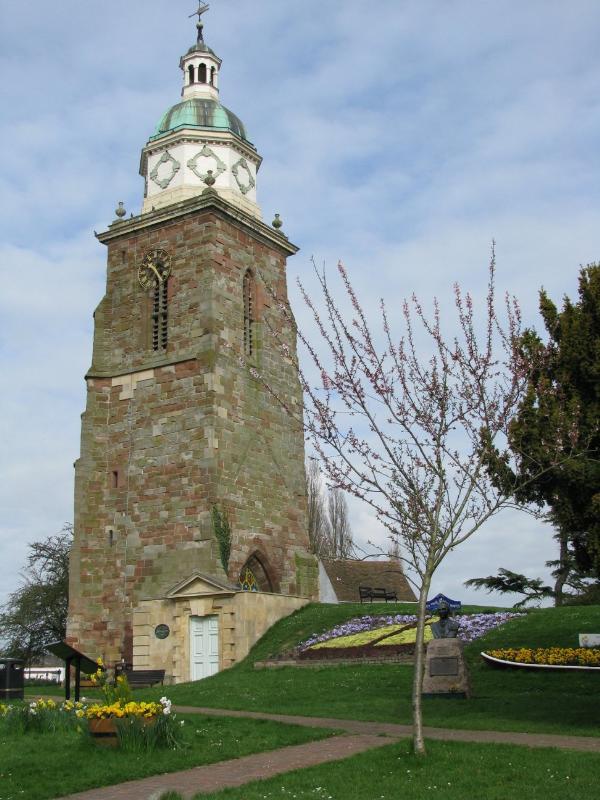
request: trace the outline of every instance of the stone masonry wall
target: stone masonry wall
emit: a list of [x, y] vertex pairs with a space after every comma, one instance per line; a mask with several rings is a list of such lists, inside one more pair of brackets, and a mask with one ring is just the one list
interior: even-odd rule
[[[243, 360], [243, 275], [249, 266], [255, 275], [258, 320], [254, 331], [258, 345], [251, 362], [274, 388], [297, 406], [302, 402], [298, 378], [291, 362], [282, 358], [264, 330], [264, 316], [273, 312], [260, 281], [268, 281], [285, 293], [285, 252], [221, 210], [209, 208], [141, 230], [129, 225], [109, 243], [107, 291], [96, 312], [93, 360], [87, 379], [87, 406], [82, 418], [81, 456], [75, 467], [75, 542], [71, 559], [68, 637], [73, 644], [92, 657], [102, 656], [109, 661], [132, 657], [132, 609], [144, 598], [159, 597], [195, 569], [235, 584], [244, 562], [255, 553], [266, 568], [275, 590], [289, 595], [298, 592], [297, 557], [309, 561], [302, 433], [259, 381], [253, 378]], [[169, 285], [169, 344], [166, 352], [154, 353], [150, 346], [150, 298], [138, 283], [137, 268], [145, 252], [153, 247], [168, 250], [173, 261]], [[227, 514], [233, 530], [232, 555], [226, 573], [221, 563], [209, 515], [214, 504]], [[317, 588], [302, 581], [303, 591], [314, 596]]]

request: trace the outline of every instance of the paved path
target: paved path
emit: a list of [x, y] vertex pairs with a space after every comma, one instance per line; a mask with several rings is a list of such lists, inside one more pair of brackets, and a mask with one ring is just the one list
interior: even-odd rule
[[213, 792], [223, 788], [239, 786], [254, 780], [267, 778], [296, 769], [342, 759], [391, 742], [391, 738], [364, 734], [335, 736], [329, 739], [288, 747], [265, 753], [261, 753], [166, 775], [159, 775], [110, 787], [99, 788], [68, 796], [65, 800], [158, 800], [162, 793], [170, 790], [179, 792], [187, 799], [199, 792]]
[[[467, 730], [443, 728], [424, 727], [425, 738], [455, 741], [514, 744], [532, 747], [552, 747], [600, 753], [600, 737], [573, 736], [549, 734]], [[349, 733], [404, 738], [412, 736], [412, 726], [391, 723], [369, 722], [331, 718], [320, 718], [290, 715], [273, 714], [257, 712], [178, 706], [176, 710], [185, 713], [199, 713], [207, 715], [264, 719], [310, 727], [322, 727], [345, 731]]]
[[[311, 717], [183, 706], [178, 706], [174, 709], [182, 713], [262, 719], [311, 727], [329, 728], [345, 732], [328, 739], [279, 749], [165, 775], [159, 775], [114, 786], [95, 789], [71, 795], [62, 800], [158, 800], [162, 793], [171, 790], [190, 798], [200, 792], [213, 792], [223, 788], [239, 786], [254, 780], [260, 780], [297, 769], [343, 759], [370, 749], [383, 746], [412, 735], [411, 725]], [[591, 737], [488, 731], [478, 731], [425, 727], [425, 738], [455, 741], [516, 744], [531, 747], [552, 747], [600, 753], [600, 739]]]

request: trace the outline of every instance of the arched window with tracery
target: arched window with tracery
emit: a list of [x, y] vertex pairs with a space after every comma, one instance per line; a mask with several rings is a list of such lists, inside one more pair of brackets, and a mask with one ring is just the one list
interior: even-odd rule
[[246, 355], [250, 356], [254, 354], [255, 346], [255, 329], [254, 288], [254, 279], [251, 271], [248, 269], [244, 275], [243, 282], [244, 329], [243, 334], [244, 351]]
[[240, 572], [239, 581], [239, 586], [243, 591], [254, 592], [274, 592], [274, 587], [265, 565], [258, 554], [254, 553], [248, 560]]
[[201, 83], [207, 83], [207, 69], [206, 64], [202, 63], [201, 63], [198, 68], [198, 81]]

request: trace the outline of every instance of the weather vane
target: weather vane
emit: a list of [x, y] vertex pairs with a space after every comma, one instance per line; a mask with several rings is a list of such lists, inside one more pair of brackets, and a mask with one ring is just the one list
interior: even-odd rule
[[199, 42], [203, 41], [203, 30], [202, 15], [208, 11], [210, 7], [207, 3], [203, 3], [200, 0], [198, 10], [189, 16], [189, 18], [196, 16], [198, 16], [198, 22], [196, 26], [197, 27], [198, 35], [197, 41]]

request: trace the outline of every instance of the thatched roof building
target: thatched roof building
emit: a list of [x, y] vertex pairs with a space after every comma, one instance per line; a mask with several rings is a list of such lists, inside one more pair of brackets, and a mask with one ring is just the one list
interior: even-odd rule
[[321, 602], [356, 602], [360, 601], [359, 586], [377, 588], [384, 588], [388, 591], [396, 593], [398, 601], [415, 602], [416, 597], [405, 576], [400, 562], [393, 560], [367, 561], [361, 560], [348, 560], [322, 559], [319, 563], [319, 576], [320, 598]]

